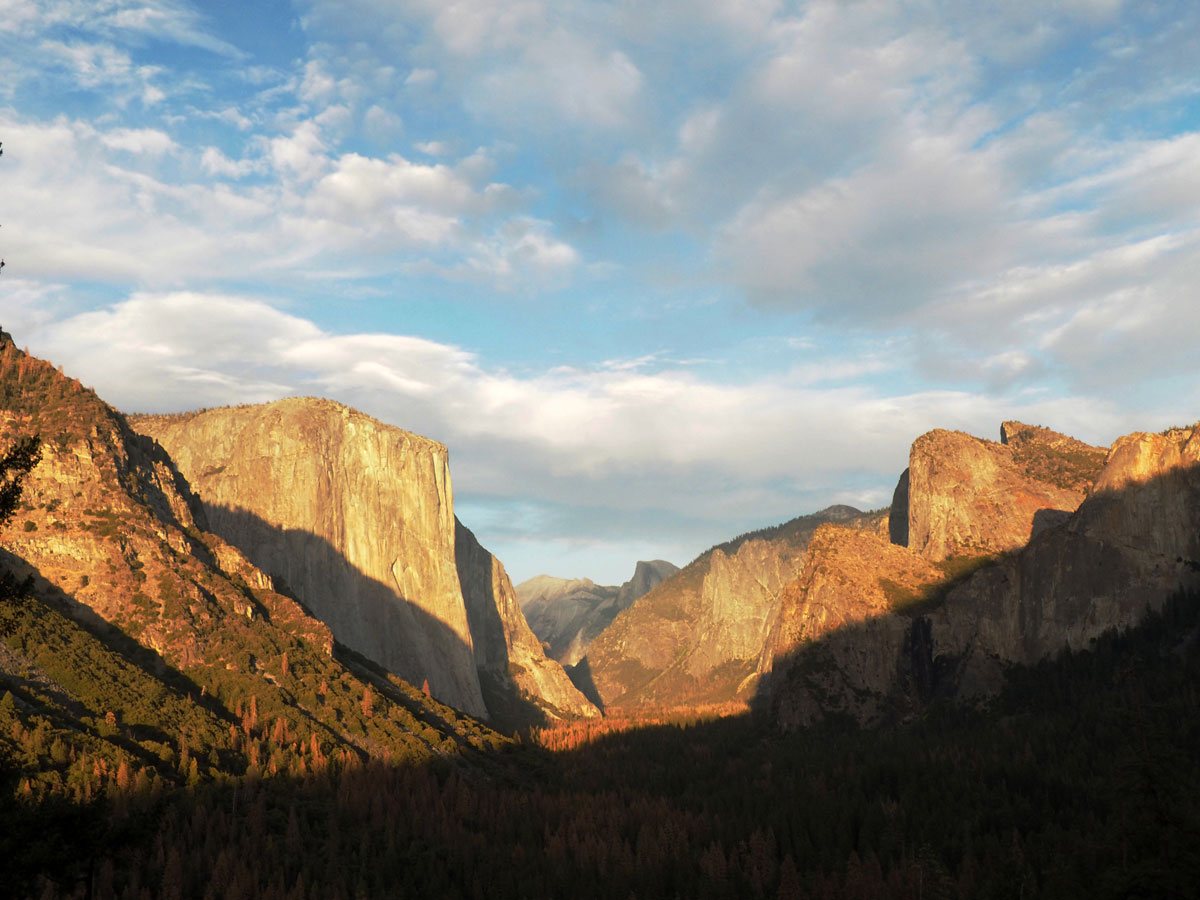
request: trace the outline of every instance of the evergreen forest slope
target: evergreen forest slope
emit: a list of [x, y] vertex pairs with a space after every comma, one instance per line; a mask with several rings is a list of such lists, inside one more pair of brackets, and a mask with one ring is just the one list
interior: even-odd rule
[[230, 546], [206, 531], [195, 499], [163, 453], [130, 430], [123, 417], [82, 385], [16, 348], [7, 334], [0, 332], [0, 447], [32, 435], [41, 435], [41, 460], [25, 479], [19, 504], [1, 532], [0, 566], [19, 588], [4, 591], [0, 648], [1, 742], [7, 766], [5, 792], [25, 805], [106, 803], [118, 796], [152, 801], [182, 786], [229, 778], [313, 774], [375, 759], [414, 762], [467, 758], [507, 740], [335, 643], [327, 629]]

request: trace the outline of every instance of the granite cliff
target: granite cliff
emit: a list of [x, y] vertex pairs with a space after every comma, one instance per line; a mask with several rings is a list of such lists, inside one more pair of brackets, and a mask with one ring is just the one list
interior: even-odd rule
[[632, 578], [619, 586], [596, 585], [591, 579], [569, 579], [540, 575], [515, 586], [526, 618], [534, 632], [543, 643], [549, 656], [564, 665], [573, 666], [586, 654], [588, 646], [612, 621], [614, 617], [679, 569], [665, 560], [637, 561]]
[[[479, 544], [472, 532], [457, 522], [456, 559], [469, 621], [474, 639], [474, 654], [484, 696], [490, 710], [499, 718], [509, 721], [530, 720], [529, 712], [540, 712], [554, 718], [569, 716], [595, 717], [600, 713], [574, 686], [559, 663], [548, 658], [522, 613], [516, 592], [502, 564]], [[531, 703], [535, 710], [525, 709]]]
[[825, 522], [847, 522], [876, 532], [887, 525], [881, 516], [867, 516], [848, 506], [836, 506], [711, 548], [632, 604], [594, 641], [577, 669], [576, 679], [588, 683], [606, 708], [690, 705], [744, 699], [752, 694], [758, 661], [779, 609], [779, 591], [796, 577], [804, 561], [809, 540], [817, 528]]
[[[312, 766], [334, 754], [426, 759], [490, 739], [478, 725], [344, 653], [327, 626], [275, 588], [273, 581], [233, 546], [209, 531], [203, 509], [163, 448], [131, 430], [124, 417], [75, 380], [21, 351], [0, 331], [0, 448], [24, 436], [40, 435], [42, 459], [25, 480], [21, 505], [1, 537], [0, 568], [31, 579], [31, 594], [6, 599], [0, 649], [0, 679], [22, 712], [65, 724], [64, 742], [111, 761], [114, 775], [119, 761], [173, 778], [176, 764], [187, 778], [255, 766]], [[213, 755], [188, 768], [187, 743], [211, 745]]]
[[1078, 506], [1103, 462], [1104, 451], [1046, 429], [1008, 422], [1002, 427], [1000, 444], [959, 432], [936, 430], [919, 437], [912, 445], [909, 466], [897, 487], [891, 519], [905, 518], [904, 537], [893, 534], [893, 540], [935, 561], [965, 554], [989, 553], [1020, 548], [1037, 531], [1063, 519]]
[[[443, 445], [385, 424], [332, 401], [296, 397], [269, 404], [169, 416], [132, 416], [134, 427], [167, 449], [200, 498], [211, 527], [328, 625], [337, 639], [412, 683], [428, 683], [433, 696], [473, 715], [488, 716], [480, 675], [506, 697], [500, 703], [510, 711], [530, 700], [544, 713], [594, 715], [596, 710], [575, 690], [558, 664], [548, 663], [515, 604], [507, 601], [512, 589], [502, 568], [455, 519], [447, 450]], [[510, 668], [539, 676], [497, 679], [496, 672]]]
[[[1200, 584], [1200, 437], [1194, 427], [1160, 435], [1138, 433], [1116, 440], [1101, 467], [1094, 465], [1099, 451], [1049, 432], [1005, 422], [1004, 432], [1025, 441], [1024, 480], [1015, 481], [1009, 455], [994, 449], [981, 460], [978, 440], [938, 431], [917, 440], [909, 478], [910, 496], [934, 495], [929, 502], [910, 499], [908, 522], [913, 546], [862, 545], [866, 537], [831, 529], [814, 541], [802, 575], [784, 591], [783, 627], [760, 662], [766, 699], [783, 725], [795, 727], [838, 711], [867, 722], [906, 718], [934, 697], [973, 699], [998, 690], [1007, 666], [1044, 660], [1064, 647], [1084, 649], [1105, 630], [1135, 625], [1148, 609], [1159, 608], [1173, 592]], [[1067, 496], [1045, 489], [1046, 470], [1060, 465], [1057, 488], [1078, 493], [1079, 483], [1091, 473], [1094, 484], [1077, 508], [1065, 508]], [[948, 471], [964, 474], [957, 488], [944, 487]], [[831, 629], [829, 610], [836, 610], [843, 623]], [[957, 506], [944, 502], [949, 490], [956, 490]], [[1038, 510], [1030, 499], [1040, 496], [1047, 506]], [[971, 553], [947, 557], [947, 548]], [[1002, 487], [1019, 496], [1005, 501]]]

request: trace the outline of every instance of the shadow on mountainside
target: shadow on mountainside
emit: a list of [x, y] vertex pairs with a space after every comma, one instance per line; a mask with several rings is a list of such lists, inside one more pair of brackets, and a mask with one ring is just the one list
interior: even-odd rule
[[[1019, 549], [985, 556], [952, 558], [937, 564], [946, 577], [917, 591], [896, 591], [884, 568], [874, 573], [892, 607], [806, 640], [779, 656], [757, 683], [751, 709], [788, 728], [841, 718], [891, 726], [915, 720], [939, 700], [961, 702], [998, 693], [1012, 667], [1038, 665], [1066, 647], [1085, 652], [1109, 629], [1132, 629], [1182, 591], [1195, 599], [1200, 586], [1200, 465], [1180, 466], [1148, 478], [1089, 495], [1073, 514], [1047, 508], [1035, 514], [1029, 541]], [[994, 641], [1008, 641], [1015, 658], [997, 656]]]
[[[100, 871], [108, 883], [93, 896], [123, 896], [139, 885], [165, 886], [156, 896], [200, 896], [215, 889], [230, 897], [446, 897], [497, 900], [520, 897], [785, 898], [1044, 897], [1048, 898], [1191, 897], [1200, 874], [1200, 806], [1193, 752], [1200, 709], [1200, 597], [1176, 601], [1134, 633], [1104, 636], [1093, 650], [1014, 672], [993, 712], [937, 707], [908, 729], [860, 729], [833, 722], [782, 736], [750, 714], [611, 733], [554, 753], [531, 749], [476, 758], [458, 767], [441, 760], [404, 767], [373, 761], [296, 776], [230, 778], [174, 790], [147, 813], [139, 835], [77, 848], [82, 831], [55, 848], [53, 878], [72, 872], [61, 892], [36, 892], [27, 874], [15, 896], [64, 896]], [[19, 850], [26, 833], [0, 834], [0, 848]], [[86, 869], [77, 863], [83, 852], [95, 855]]]
[[[221, 702], [168, 662], [155, 650], [142, 644], [117, 626], [106, 621], [93, 610], [50, 582], [35, 568], [9, 551], [0, 549], [0, 564], [21, 575], [33, 577], [29, 596], [13, 601], [18, 615], [29, 615], [34, 622], [41, 618], [60, 616], [69, 623], [66, 628], [77, 627], [125, 663], [166, 687], [178, 697], [202, 708], [227, 725], [238, 724]], [[72, 715], [92, 715], [70, 692], [74, 689], [70, 679], [84, 685], [93, 673], [79, 670], [88, 665], [86, 648], [53, 646], [46, 642], [16, 649], [35, 668], [28, 672], [8, 672], [7, 676], [17, 687], [37, 681], [41, 690]], [[158, 763], [139, 742], [150, 740], [169, 746], [179, 741], [179, 736], [144, 723], [122, 722], [122, 737], [112, 738], [127, 751], [149, 763]], [[119, 700], [131, 706], [152, 702], [151, 698], [126, 695]], [[67, 634], [56, 634], [52, 624], [46, 633], [53, 639], [67, 640]], [[61, 669], [60, 673], [45, 670], [51, 664]]]
[[[209, 530], [240, 550], [255, 566], [271, 577], [275, 589], [298, 602], [307, 612], [328, 626], [338, 642], [418, 688], [428, 679], [432, 696], [451, 706], [461, 706], [455, 700], [473, 679], [479, 686], [490, 724], [501, 731], [545, 725], [548, 717], [536, 703], [520, 694], [504, 672], [478, 664], [478, 654], [447, 624], [398, 593], [394, 588], [364, 573], [327, 540], [306, 530], [279, 527], [244, 509], [202, 502]], [[471, 633], [477, 634], [475, 621], [470, 622]]]
[[573, 666], [564, 666], [564, 670], [575, 687], [603, 713], [606, 709], [593, 677], [590, 662], [586, 655]]

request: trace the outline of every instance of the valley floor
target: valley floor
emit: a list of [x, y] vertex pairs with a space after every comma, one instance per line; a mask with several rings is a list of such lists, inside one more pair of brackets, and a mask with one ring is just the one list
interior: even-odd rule
[[1196, 897], [1200, 885], [1200, 597], [1178, 598], [1132, 633], [1107, 635], [1090, 650], [1012, 673], [1005, 693], [983, 712], [935, 706], [916, 725], [896, 730], [866, 730], [837, 722], [782, 737], [748, 715], [615, 731], [556, 752], [528, 744], [427, 765], [395, 766], [351, 760], [308, 776], [222, 776], [196, 783], [131, 784], [88, 798], [27, 789], [47, 770], [69, 766], [50, 746], [33, 753], [13, 740], [24, 715], [8, 695], [0, 704], [6, 759], [0, 861], [7, 890], [16, 897], [177, 898], [552, 898]]

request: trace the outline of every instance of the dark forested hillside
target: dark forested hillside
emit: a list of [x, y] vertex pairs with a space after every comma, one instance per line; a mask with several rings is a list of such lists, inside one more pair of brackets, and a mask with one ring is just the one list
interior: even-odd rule
[[[179, 776], [88, 789], [78, 761], [87, 748], [54, 749], [53, 725], [38, 723], [5, 696], [0, 708], [8, 751], [8, 791], [38, 770], [57, 769], [64, 777], [32, 796], [19, 785], [6, 833], [6, 860], [22, 843], [13, 827], [47, 827], [59, 840], [39, 843], [23, 874], [55, 877], [22, 881], [29, 896], [67, 896], [89, 884], [95, 897], [213, 897], [230, 898], [479, 897], [916, 897], [1195, 897], [1200, 875], [1200, 597], [1179, 597], [1133, 632], [1106, 635], [1090, 650], [1010, 673], [1007, 688], [986, 711], [934, 706], [920, 722], [899, 730], [875, 730], [834, 723], [784, 736], [747, 717], [624, 731], [555, 754], [531, 746], [495, 756], [487, 767], [408, 765], [352, 760], [316, 771], [286, 770], [188, 782]], [[97, 823], [92, 831], [53, 831], [64, 820]]]

